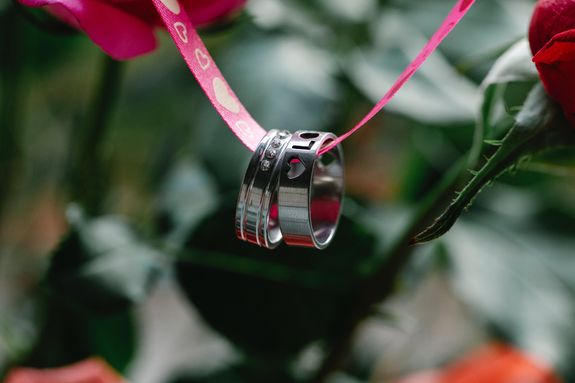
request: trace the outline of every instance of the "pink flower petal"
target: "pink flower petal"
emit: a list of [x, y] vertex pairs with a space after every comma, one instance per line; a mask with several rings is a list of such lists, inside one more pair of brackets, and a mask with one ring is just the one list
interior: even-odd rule
[[129, 59], [154, 50], [157, 44], [153, 31], [153, 26], [141, 19], [111, 4], [97, 0], [20, 0], [25, 5], [35, 7], [48, 6], [49, 10], [73, 26], [82, 30], [103, 50], [112, 57], [119, 60]]
[[240, 10], [245, 4], [246, 0], [184, 0], [182, 2], [192, 22], [197, 25], [204, 25], [221, 19], [228, 15]]

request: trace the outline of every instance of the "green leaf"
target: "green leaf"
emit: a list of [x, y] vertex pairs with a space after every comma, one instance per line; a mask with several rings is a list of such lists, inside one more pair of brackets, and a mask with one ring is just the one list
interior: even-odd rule
[[470, 153], [470, 164], [475, 164], [479, 158], [485, 142], [488, 146], [493, 142], [499, 141], [514, 124], [513, 111], [522, 106], [529, 91], [538, 81], [538, 75], [535, 67], [531, 60], [531, 54], [527, 40], [522, 39], [505, 52], [495, 63], [481, 85], [483, 92], [483, 99], [481, 103], [475, 134], [474, 143]]
[[352, 303], [355, 289], [361, 277], [359, 272], [361, 264], [375, 255], [376, 241], [372, 232], [359, 223], [357, 214], [347, 214], [343, 217], [336, 237], [328, 249], [321, 251], [293, 247], [281, 246], [272, 252], [241, 241], [235, 237], [233, 222], [236, 195], [204, 219], [191, 234], [177, 264], [177, 277], [188, 298], [212, 327], [223, 334], [241, 349], [263, 358], [274, 359], [289, 358], [313, 341], [334, 339], [334, 333]]
[[142, 301], [147, 297], [163, 268], [161, 253], [144, 243], [127, 223], [117, 217], [104, 217], [93, 219], [86, 219], [77, 215], [72, 222], [72, 230], [54, 253], [44, 284], [62, 300], [83, 309], [107, 312], [120, 310]]
[[486, 89], [490, 86], [503, 83], [518, 82], [535, 82], [538, 77], [537, 71], [535, 66], [531, 60], [531, 54], [527, 39], [522, 39], [510, 47], [504, 54], [503, 53], [494, 64], [481, 85], [482, 89]]
[[163, 177], [155, 206], [155, 213], [158, 232], [164, 237], [167, 246], [171, 249], [180, 248], [191, 228], [201, 219], [216, 206], [218, 197], [216, 188], [213, 181], [208, 173], [200, 164], [188, 157], [183, 157], [164, 172], [168, 173]]
[[69, 210], [71, 230], [52, 256], [50, 267], [40, 287], [41, 315], [41, 329], [32, 349], [22, 364], [35, 367], [58, 367], [92, 356], [100, 356], [118, 370], [123, 371], [131, 360], [135, 351], [136, 343], [135, 325], [131, 312], [133, 305], [146, 299], [164, 267], [160, 252], [145, 244], [130, 225], [118, 217], [86, 218], [76, 206]]
[[534, 156], [526, 163], [521, 165], [519, 169], [530, 171], [532, 171], [560, 176], [569, 176], [571, 177], [575, 175], [575, 147], [566, 147], [564, 148], [559, 148], [549, 152], [545, 152]]
[[[474, 77], [482, 79], [499, 53], [525, 35], [526, 23], [534, 9], [531, 3], [520, 0], [486, 0], [476, 2], [468, 14], [438, 48], [447, 56], [454, 59], [460, 69], [466, 71], [473, 71]], [[427, 36], [431, 36], [437, 28], [440, 22], [448, 13], [454, 2], [438, 0], [433, 1], [407, 0], [393, 0], [392, 3], [407, 9], [405, 13], [410, 24], [415, 26]]]
[[135, 354], [138, 342], [137, 323], [130, 309], [110, 315], [94, 315], [87, 318], [85, 322], [86, 325], [85, 332], [91, 355], [98, 355], [105, 359], [112, 367], [118, 371], [125, 371]]
[[[469, 122], [473, 120], [473, 108], [477, 100], [477, 86], [459, 73], [441, 53], [435, 53], [394, 98], [386, 109], [423, 123], [437, 124]], [[371, 102], [377, 102], [392, 85], [399, 75], [425, 44], [426, 38], [417, 30], [417, 26], [409, 23], [401, 12], [388, 10], [379, 19], [374, 31], [374, 46], [354, 49], [348, 56], [344, 69], [356, 87], [362, 91]]]
[[76, 362], [89, 357], [98, 356], [104, 359], [118, 371], [123, 372], [134, 356], [136, 347], [136, 332], [135, 323], [130, 310], [126, 309], [109, 314], [97, 313], [82, 311], [67, 304], [56, 296], [50, 296], [44, 304], [44, 309], [40, 332], [33, 347], [26, 356], [18, 364], [38, 368], [52, 368], [59, 367]]
[[573, 254], [575, 243], [572, 237], [558, 236], [550, 232], [520, 228], [515, 220], [507, 220], [502, 215], [479, 215], [464, 220], [443, 239], [450, 261], [449, 276], [458, 294], [478, 319], [486, 323], [491, 334], [510, 342], [528, 353], [537, 357], [568, 381], [572, 381], [574, 370], [572, 361], [575, 355], [575, 328], [572, 323], [575, 312], [575, 280], [573, 272], [575, 265]]
[[546, 94], [541, 85], [537, 85], [530, 93], [522, 110], [517, 117], [515, 126], [509, 131], [496, 151], [476, 173], [462, 190], [458, 192], [454, 201], [432, 225], [412, 239], [412, 244], [427, 242], [437, 238], [446, 233], [455, 223], [464, 210], [470, 205], [479, 192], [501, 174], [534, 154], [575, 144], [575, 130], [571, 128], [565, 120], [561, 110]]

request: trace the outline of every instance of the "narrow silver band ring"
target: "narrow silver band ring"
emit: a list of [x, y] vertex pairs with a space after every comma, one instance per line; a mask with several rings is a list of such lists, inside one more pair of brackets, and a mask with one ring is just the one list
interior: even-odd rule
[[243, 240], [266, 248], [273, 249], [281, 243], [282, 239], [278, 218], [277, 193], [283, 156], [292, 134], [287, 131], [270, 130], [259, 144], [251, 159], [243, 180], [236, 208], [235, 228], [237, 237]]
[[278, 198], [279, 222], [284, 241], [289, 245], [323, 249], [329, 245], [335, 233], [341, 212], [344, 184], [343, 152], [340, 145], [320, 156], [317, 156], [321, 148], [337, 138], [333, 133], [298, 131], [292, 135], [284, 154], [279, 184]]

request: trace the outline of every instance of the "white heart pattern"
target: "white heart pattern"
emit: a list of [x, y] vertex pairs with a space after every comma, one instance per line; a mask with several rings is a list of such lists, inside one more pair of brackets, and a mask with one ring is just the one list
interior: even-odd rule
[[179, 14], [180, 12], [180, 6], [178, 2], [178, 0], [160, 0], [165, 7], [173, 13], [175, 14]]
[[186, 26], [181, 22], [175, 22], [174, 25], [173, 25], [179, 37], [184, 43], [188, 43], [188, 38]]
[[238, 120], [235, 125], [237, 129], [243, 133], [246, 137], [250, 139], [254, 137], [251, 127], [247, 122], [243, 120]]
[[195, 56], [197, 61], [202, 69], [205, 70], [210, 66], [210, 58], [199, 48], [198, 47], [195, 51]]
[[233, 95], [230, 94], [227, 86], [223, 80], [219, 77], [215, 77], [212, 83], [216, 98], [219, 104], [229, 111], [233, 113], [239, 113], [240, 109], [240, 105]]

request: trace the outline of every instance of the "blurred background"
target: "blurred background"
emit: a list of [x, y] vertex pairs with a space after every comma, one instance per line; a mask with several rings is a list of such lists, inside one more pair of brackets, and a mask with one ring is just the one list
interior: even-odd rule
[[[251, 382], [395, 382], [411, 375], [410, 382], [492, 382], [575, 382], [575, 172], [572, 152], [549, 161], [535, 158], [498, 178], [443, 238], [421, 246], [405, 246], [413, 229], [430, 222], [453, 197], [455, 189], [441, 190], [442, 181], [472, 148], [486, 89], [494, 90], [505, 103], [493, 105], [492, 138], [502, 137], [535, 80], [521, 81], [494, 89], [481, 85], [497, 59], [525, 37], [534, 2], [530, 0], [480, 0], [445, 42], [383, 112], [363, 130], [345, 142], [347, 199], [338, 235], [330, 248], [322, 252], [284, 247], [271, 253], [237, 241], [233, 229], [234, 202], [250, 155], [220, 119], [196, 83], [166, 33], [160, 33], [161, 47], [152, 54], [122, 64], [109, 59], [86, 37], [56, 22], [40, 11], [24, 10], [8, 0], [0, 1], [0, 379], [17, 366], [56, 369], [97, 355], [132, 383]], [[450, 0], [249, 0], [245, 11], [228, 23], [202, 30], [202, 36], [228, 81], [257, 121], [269, 129], [346, 131], [365, 115], [424, 44], [454, 3]], [[528, 53], [522, 64], [531, 65]]]

